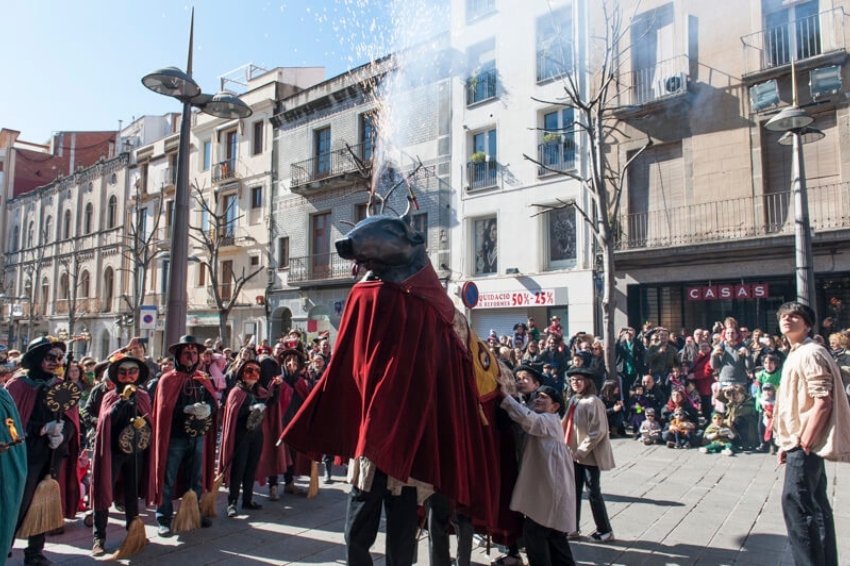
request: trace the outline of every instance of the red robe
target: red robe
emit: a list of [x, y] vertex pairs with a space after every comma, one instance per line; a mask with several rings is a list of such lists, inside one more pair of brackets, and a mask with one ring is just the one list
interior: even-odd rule
[[218, 474], [224, 472], [224, 484], [230, 487], [230, 472], [232, 468], [231, 463], [235, 448], [235, 436], [239, 412], [247, 396], [246, 392], [238, 386], [232, 388], [227, 397], [223, 408], [221, 442], [218, 463]]
[[[282, 416], [282, 408], [280, 402], [267, 405], [266, 413], [262, 424], [262, 428], [264, 436], [262, 450], [256, 474], [256, 479], [260, 485], [266, 485], [268, 477], [282, 474], [292, 462], [287, 448], [285, 444], [276, 445], [283, 429]], [[258, 394], [258, 399], [263, 402], [272, 394], [261, 387]]]
[[[108, 510], [113, 501], [113, 487], [117, 487], [116, 481], [120, 482], [137, 478], [112, 478], [112, 454], [113, 444], [111, 435], [112, 427], [110, 412], [113, 406], [119, 401], [120, 397], [114, 390], [110, 390], [104, 396], [100, 407], [96, 430], [95, 442], [92, 459], [91, 491], [93, 498], [93, 510]], [[138, 389], [135, 394], [137, 415], [145, 417], [147, 421], [151, 424], [151, 401], [147, 392], [142, 389]], [[143, 468], [138, 479], [138, 485], [145, 486], [149, 485], [150, 459], [150, 450], [147, 457], [143, 459]], [[123, 496], [123, 491], [115, 488], [115, 494]], [[145, 493], [139, 493], [139, 497], [144, 498]]]
[[[167, 456], [172, 426], [173, 413], [184, 382], [191, 377], [187, 374], [173, 369], [161, 377], [157, 384], [152, 411], [153, 445], [149, 458], [153, 459], [152, 463], [157, 473], [151, 473], [147, 495], [151, 503], [158, 505], [162, 503], [162, 492], [164, 485]], [[204, 444], [201, 483], [203, 489], [209, 491], [214, 483], [217, 419], [217, 412], [213, 417], [213, 424], [203, 439]], [[200, 382], [215, 400], [215, 389], [209, 378], [202, 371], [195, 371], [191, 378]], [[180, 472], [172, 493], [172, 499], [180, 498], [188, 487], [180, 483], [186, 474]]]
[[[73, 426], [74, 432], [68, 442], [69, 453], [68, 457], [64, 458], [56, 472], [62, 495], [63, 514], [65, 518], [72, 518], [76, 515], [80, 500], [80, 488], [77, 479], [77, 464], [80, 448], [80, 439], [79, 414], [78, 407], [76, 406], [61, 415], [68, 419]], [[24, 376], [17, 376], [9, 380], [6, 384], [6, 388], [13, 398], [25, 428], [31, 416], [38, 393], [37, 389], [30, 385], [31, 380]]]
[[400, 284], [376, 281], [356, 283], [347, 300], [334, 352], [323, 379], [317, 384], [283, 435], [286, 442], [316, 458], [321, 454], [337, 454], [348, 458], [364, 456], [389, 475], [404, 482], [411, 478], [431, 484], [478, 522], [499, 530], [499, 497], [504, 468], [517, 469], [513, 451], [502, 451], [495, 416], [496, 391], [487, 392], [487, 398], [479, 395], [470, 354], [453, 329], [455, 310], [430, 264]]

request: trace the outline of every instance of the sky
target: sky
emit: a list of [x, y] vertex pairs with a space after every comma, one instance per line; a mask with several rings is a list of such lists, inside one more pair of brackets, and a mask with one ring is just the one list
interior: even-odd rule
[[[160, 115], [181, 110], [176, 100], [151, 92], [140, 83], [143, 75], [166, 65], [186, 69], [191, 5], [178, 0], [28, 0], [4, 2], [0, 12], [4, 22], [5, 53], [0, 91], [0, 127], [21, 131], [20, 140], [44, 144], [53, 132], [115, 130], [142, 115]], [[392, 0], [195, 0], [193, 76], [205, 93], [219, 91], [219, 76], [249, 63], [268, 69], [277, 67], [324, 66], [327, 79], [393, 50]]]

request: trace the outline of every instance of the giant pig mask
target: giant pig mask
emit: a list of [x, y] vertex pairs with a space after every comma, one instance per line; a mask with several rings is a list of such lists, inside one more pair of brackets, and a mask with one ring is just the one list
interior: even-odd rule
[[370, 270], [364, 279], [371, 280], [378, 279], [384, 281], [400, 283], [423, 268], [429, 262], [425, 250], [425, 237], [411, 227], [409, 216], [397, 217], [382, 215], [375, 215], [362, 220], [343, 238], [336, 241], [335, 245], [341, 258], [354, 260], [357, 266]]

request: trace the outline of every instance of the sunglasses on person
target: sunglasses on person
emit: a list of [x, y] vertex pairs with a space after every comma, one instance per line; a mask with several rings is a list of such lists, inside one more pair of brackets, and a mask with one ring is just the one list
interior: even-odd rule
[[260, 373], [260, 369], [252, 366], [248, 366], [250, 367], [246, 367], [243, 371], [243, 373], [251, 375], [259, 375]]
[[45, 354], [43, 359], [48, 362], [51, 362], [60, 363], [65, 360], [64, 359], [64, 355], [56, 355], [48, 353], [49, 354]]

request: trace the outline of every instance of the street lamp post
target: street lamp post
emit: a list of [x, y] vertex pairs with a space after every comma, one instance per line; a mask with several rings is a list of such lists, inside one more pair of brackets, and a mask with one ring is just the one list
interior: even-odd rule
[[770, 131], [786, 133], [779, 140], [779, 144], [792, 146], [791, 174], [792, 178], [792, 191], [794, 199], [795, 241], [795, 265], [797, 301], [816, 310], [814, 271], [806, 182], [803, 155], [803, 144], [818, 140], [824, 137], [823, 133], [809, 126], [815, 120], [803, 110], [794, 105], [783, 110], [764, 125]]
[[186, 73], [172, 66], [151, 72], [142, 78], [143, 85], [154, 92], [175, 98], [183, 103], [179, 139], [171, 240], [171, 260], [168, 284], [167, 315], [165, 333], [165, 344], [175, 344], [185, 332], [187, 313], [188, 230], [189, 226], [189, 191], [188, 184], [190, 119], [192, 106], [215, 117], [231, 119], [248, 117], [253, 113], [248, 106], [232, 93], [222, 91], [215, 95], [204, 94], [192, 78], [192, 61], [194, 13], [193, 8], [191, 18]]

